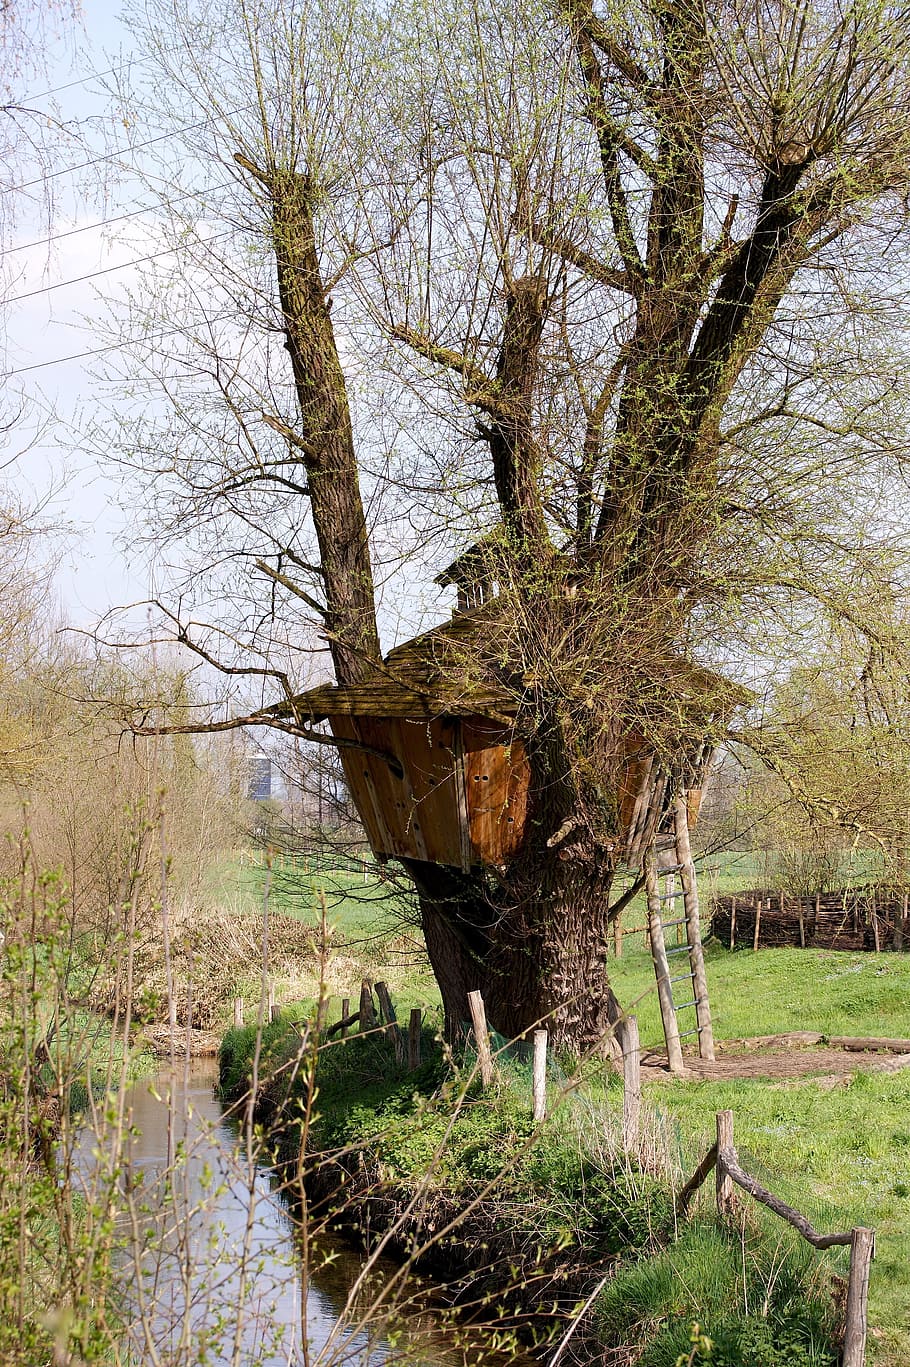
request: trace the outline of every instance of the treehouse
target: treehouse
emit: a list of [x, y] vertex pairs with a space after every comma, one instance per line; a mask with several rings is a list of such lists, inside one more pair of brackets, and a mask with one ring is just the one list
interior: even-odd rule
[[[340, 755], [348, 787], [376, 857], [426, 861], [467, 870], [480, 864], [504, 867], [522, 844], [529, 807], [530, 767], [524, 744], [516, 732], [517, 691], [491, 684], [478, 665], [478, 647], [489, 646], [497, 631], [496, 585], [484, 567], [483, 558], [474, 547], [436, 580], [458, 589], [458, 603], [451, 621], [391, 650], [382, 673], [358, 687], [318, 686], [294, 699], [298, 720], [328, 721], [334, 737], [341, 742]], [[643, 735], [633, 732], [624, 738], [615, 799], [618, 861], [637, 866], [649, 842], [672, 829], [672, 773]], [[687, 738], [672, 767], [687, 791], [690, 824], [697, 818], [704, 778], [713, 752], [709, 722], [739, 691], [726, 681], [680, 658], [671, 663], [676, 676], [663, 680], [688, 714], [687, 700], [699, 699], [706, 726]]]

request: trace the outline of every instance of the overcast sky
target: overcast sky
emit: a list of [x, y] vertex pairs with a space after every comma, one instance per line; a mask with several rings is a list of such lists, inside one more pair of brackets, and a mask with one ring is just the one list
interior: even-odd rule
[[124, 176], [110, 177], [106, 194], [99, 190], [99, 176], [111, 163], [85, 164], [108, 155], [118, 143], [118, 113], [101, 87], [112, 69], [130, 63], [131, 38], [117, 20], [115, 7], [100, 0], [84, 0], [80, 27], [50, 50], [47, 75], [21, 92], [21, 102], [36, 110], [55, 111], [65, 129], [47, 171], [24, 157], [18, 167], [19, 185], [27, 185], [3, 254], [7, 369], [6, 410], [17, 417], [5, 439], [4, 461], [17, 457], [4, 474], [32, 501], [45, 500], [44, 519], [66, 530], [54, 542], [58, 591], [68, 618], [86, 627], [111, 606], [148, 596], [151, 572], [143, 554], [125, 549], [132, 515], [119, 506], [124, 491], [80, 447], [74, 436], [85, 422], [102, 419], [111, 399], [92, 376], [92, 356], [79, 356], [104, 344], [93, 322], [131, 276], [127, 264], [137, 257], [137, 221], [110, 222], [141, 204], [139, 186]]

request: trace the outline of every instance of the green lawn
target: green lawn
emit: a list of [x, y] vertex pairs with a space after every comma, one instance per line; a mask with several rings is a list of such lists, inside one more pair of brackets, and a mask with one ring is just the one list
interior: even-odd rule
[[[696, 1083], [682, 1081], [653, 1084], [646, 1088], [647, 1100], [673, 1122], [690, 1161], [713, 1142], [716, 1111], [728, 1108], [734, 1111], [735, 1138], [742, 1164], [774, 1192], [808, 1215], [817, 1229], [827, 1232], [864, 1224], [876, 1230], [876, 1255], [870, 1282], [869, 1314], [874, 1361], [902, 1367], [910, 1360], [910, 1071], [889, 1076], [859, 1073], [832, 1089], [813, 1081]], [[846, 1276], [847, 1250], [832, 1250], [823, 1256], [832, 1269]]]
[[[910, 1070], [890, 1076], [860, 1072], [835, 1086], [803, 1079], [785, 1082], [735, 1081], [722, 1083], [662, 1082], [647, 1087], [648, 1100], [675, 1124], [683, 1150], [691, 1163], [713, 1140], [715, 1111], [727, 1108], [734, 1110], [736, 1142], [746, 1167], [775, 1192], [809, 1215], [818, 1228], [830, 1231], [864, 1223], [876, 1229], [877, 1249], [870, 1290], [870, 1319], [875, 1361], [899, 1367], [910, 1361]], [[910, 1037], [910, 956], [771, 949], [731, 953], [717, 945], [707, 946], [706, 961], [716, 1037], [723, 1039], [807, 1029], [832, 1034]], [[643, 1044], [660, 1044], [662, 1037], [651, 962], [638, 936], [625, 942], [623, 958], [612, 962], [614, 988], [624, 1006], [638, 1015]], [[846, 1254], [833, 1252], [826, 1256], [835, 1270], [846, 1272]]]
[[261, 853], [256, 853], [239, 858], [226, 858], [213, 867], [208, 879], [209, 894], [226, 906], [248, 911], [261, 910], [267, 885], [270, 908], [273, 912], [295, 916], [316, 924], [321, 914], [321, 898], [325, 898], [328, 924], [350, 944], [393, 932], [407, 919], [407, 902], [391, 882], [383, 881], [376, 869], [368, 864], [366, 873], [328, 868], [303, 856], [275, 856], [270, 870], [260, 861]]
[[[734, 953], [710, 942], [705, 951], [714, 1033], [719, 1040], [802, 1030], [831, 1034], [910, 1037], [910, 955], [850, 954], [836, 951], [787, 949], [738, 950]], [[638, 1015], [642, 1042], [647, 1046], [663, 1042], [653, 967], [640, 935], [625, 938], [622, 958], [610, 961], [613, 986], [625, 1009]], [[676, 959], [685, 963], [685, 954]]]

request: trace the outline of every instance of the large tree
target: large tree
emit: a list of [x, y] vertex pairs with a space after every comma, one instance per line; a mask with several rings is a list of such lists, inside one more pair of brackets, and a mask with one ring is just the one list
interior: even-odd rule
[[[383, 676], [376, 586], [398, 557], [424, 567], [482, 534], [500, 595], [453, 668], [508, 691], [533, 775], [524, 846], [508, 867], [461, 872], [416, 861], [409, 865], [450, 1020], [462, 1016], [465, 989], [482, 987], [494, 1025], [513, 1034], [548, 1014], [563, 1042], [585, 1047], [606, 1029], [606, 938], [618, 853], [615, 794], [625, 735], [642, 732], [669, 765], [719, 702], [679, 685], [678, 658], [733, 658], [774, 630], [807, 630], [814, 600], [874, 630], [874, 603], [892, 591], [901, 538], [882, 516], [903, 451], [891, 434], [903, 400], [889, 348], [904, 301], [897, 257], [910, 169], [909, 36], [903, 13], [879, 0], [738, 0], [705, 9], [671, 0], [493, 5], [477, 0], [389, 10], [240, 0], [194, 6], [163, 1], [144, 27], [154, 76], [132, 114], [171, 133], [155, 184], [163, 184], [178, 268], [134, 298], [134, 325], [154, 340], [132, 350], [130, 385], [148, 376], [170, 407], [131, 415], [123, 450], [149, 480], [159, 535], [195, 529], [197, 552], [223, 569], [233, 616], [199, 629], [174, 606], [179, 636], [206, 657], [266, 682], [261, 707], [294, 696], [317, 628], [341, 685]], [[272, 723], [308, 734], [302, 719], [280, 705]], [[172, 140], [181, 129], [186, 150], [176, 170]]]

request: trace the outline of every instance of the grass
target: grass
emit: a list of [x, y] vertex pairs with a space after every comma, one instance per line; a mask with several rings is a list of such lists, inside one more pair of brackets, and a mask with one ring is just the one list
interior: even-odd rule
[[[902, 1367], [910, 1358], [910, 1072], [891, 1076], [861, 1073], [832, 1089], [808, 1080], [788, 1082], [664, 1083], [649, 1086], [649, 1099], [675, 1127], [682, 1162], [692, 1165], [712, 1140], [715, 1111], [728, 1107], [734, 1110], [737, 1144], [749, 1170], [827, 1231], [865, 1222], [876, 1229], [878, 1247], [869, 1290], [875, 1364]], [[824, 1034], [910, 1036], [910, 957], [781, 948], [731, 953], [716, 943], [707, 945], [706, 957], [716, 1037], [722, 1040], [808, 1029]], [[386, 951], [391, 917], [381, 884], [346, 875], [301, 877], [299, 869], [273, 881], [273, 893], [283, 909], [316, 920], [320, 890], [327, 884], [328, 916], [336, 928], [336, 952], [348, 977], [339, 979], [338, 992], [355, 997], [359, 974], [388, 978], [401, 1016], [408, 1006], [439, 1002], [425, 965], [412, 958], [396, 967]], [[622, 959], [610, 961], [613, 987], [624, 1006], [637, 1014], [644, 1046], [663, 1043], [650, 957], [640, 935], [625, 937]], [[727, 855], [701, 876], [702, 893], [761, 885], [761, 865], [752, 855]], [[691, 1280], [677, 1278], [676, 1302], [723, 1320], [723, 1306], [679, 1293]], [[264, 870], [246, 867], [241, 872], [244, 896], [261, 905]], [[834, 1251], [823, 1259], [811, 1253], [816, 1267], [845, 1271], [845, 1254]], [[720, 1269], [728, 1255], [707, 1242], [702, 1253]], [[695, 1255], [684, 1243], [679, 1248], [680, 1267], [692, 1269]], [[627, 925], [643, 924], [643, 905], [626, 912]], [[410, 1133], [407, 1154], [420, 1158], [423, 1142]], [[670, 1252], [667, 1264], [654, 1263], [658, 1285], [674, 1263]], [[643, 1290], [627, 1287], [628, 1303]], [[670, 1336], [678, 1345], [681, 1319]], [[368, 1111], [382, 1099], [367, 1097]], [[773, 1220], [765, 1237], [775, 1239]]]
[[[861, 954], [791, 948], [728, 951], [715, 942], [708, 944], [705, 953], [715, 1037], [723, 1040], [801, 1030], [816, 1031], [826, 1035], [865, 1035], [910, 1037], [910, 956]], [[647, 1046], [663, 1042], [652, 962], [639, 936], [624, 939], [622, 958], [611, 961], [611, 981], [621, 1003], [638, 1016], [642, 1043]]]
[[[860, 1073], [833, 1087], [806, 1079], [783, 1082], [740, 1080], [721, 1083], [668, 1082], [650, 1085], [648, 1098], [675, 1121], [682, 1144], [690, 1155], [703, 1151], [713, 1139], [715, 1111], [727, 1108], [734, 1110], [737, 1145], [748, 1169], [825, 1231], [865, 1224], [876, 1229], [877, 1251], [870, 1286], [870, 1317], [876, 1361], [901, 1367], [910, 1360], [910, 1070], [893, 1075]], [[910, 1038], [910, 956], [855, 954], [782, 948], [731, 953], [715, 944], [707, 946], [706, 961], [716, 1035], [719, 1040], [811, 1029], [827, 1035], [874, 1035]], [[625, 942], [623, 958], [613, 963], [612, 983], [621, 1001], [638, 1015], [643, 1043], [661, 1043], [661, 1029], [650, 959], [641, 945]], [[829, 1261], [841, 1272], [846, 1272], [845, 1254], [830, 1254]]]
[[[910, 1359], [910, 1071], [889, 1075], [860, 1073], [831, 1089], [807, 1079], [782, 1083], [759, 1081], [653, 1084], [646, 1089], [649, 1101], [671, 1116], [688, 1153], [704, 1151], [713, 1139], [715, 1111], [727, 1108], [734, 1110], [735, 1139], [743, 1165], [773, 1191], [809, 1216], [816, 1228], [828, 1233], [862, 1223], [876, 1230], [876, 1255], [870, 1282], [869, 1314], [876, 1361], [903, 1367]], [[846, 1250], [833, 1250], [824, 1257], [842, 1275], [847, 1271]]]
[[[571, 1090], [539, 1130], [531, 1120], [527, 1060], [500, 1058], [495, 1086], [481, 1093], [474, 1081], [456, 1106], [463, 1082], [436, 1049], [420, 1071], [406, 1075], [396, 1068], [387, 1039], [355, 1037], [319, 1058], [317, 1118], [307, 1146], [319, 1150], [355, 1147], [347, 1162], [355, 1182], [366, 1173], [365, 1210], [406, 1209], [419, 1194], [416, 1237], [422, 1237], [421, 1220], [478, 1203], [449, 1245], [463, 1250], [468, 1263], [449, 1270], [471, 1276], [473, 1292], [499, 1303], [515, 1287], [525, 1287], [522, 1314], [533, 1313], [539, 1296], [546, 1323], [556, 1325], [554, 1296], [574, 1300], [615, 1256], [620, 1269], [598, 1300], [594, 1318], [602, 1350], [636, 1342], [644, 1347], [641, 1367], [672, 1367], [689, 1346], [692, 1322], [697, 1319], [717, 1342], [716, 1367], [833, 1367], [833, 1316], [827, 1287], [797, 1241], [755, 1222], [744, 1232], [719, 1228], [710, 1213], [689, 1221], [676, 1242], [668, 1150], [655, 1150], [656, 1162], [645, 1169], [617, 1146], [622, 1099], [615, 1076], [583, 1097]], [[222, 1080], [228, 1091], [242, 1082], [256, 1035], [249, 1030], [228, 1032], [222, 1047]], [[263, 1060], [279, 1066], [298, 1041], [275, 1022], [265, 1030]], [[300, 1139], [285, 1132], [280, 1144], [290, 1158]], [[589, 1270], [573, 1283], [574, 1266]]]

